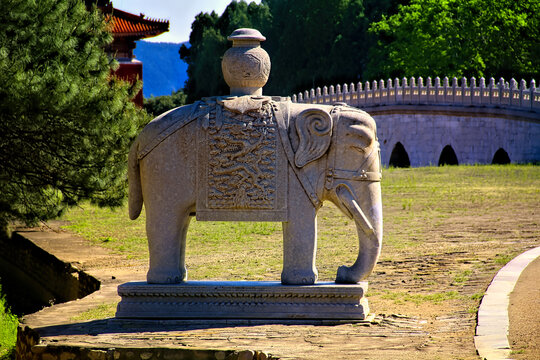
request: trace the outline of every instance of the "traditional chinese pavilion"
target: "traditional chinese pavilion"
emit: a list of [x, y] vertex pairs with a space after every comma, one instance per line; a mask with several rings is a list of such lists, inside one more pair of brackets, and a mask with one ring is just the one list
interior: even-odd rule
[[[169, 31], [169, 22], [165, 20], [147, 19], [144, 14], [136, 15], [114, 8], [112, 3], [108, 0], [86, 0], [87, 5], [94, 4], [102, 11], [105, 16], [106, 21], [110, 22], [112, 26], [113, 42], [106, 49], [107, 53], [116, 58], [120, 65], [115, 75], [122, 79], [132, 82], [143, 79], [142, 68], [142, 63], [134, 58], [133, 51], [136, 46], [135, 41], [156, 36]], [[142, 89], [133, 101], [140, 106], [143, 105]]]

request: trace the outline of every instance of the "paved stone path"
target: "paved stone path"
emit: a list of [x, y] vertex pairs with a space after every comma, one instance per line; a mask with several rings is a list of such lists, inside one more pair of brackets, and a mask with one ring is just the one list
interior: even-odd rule
[[[497, 274], [490, 285], [483, 298], [478, 313], [478, 324], [476, 330], [475, 342], [479, 355], [484, 359], [509, 359], [511, 354], [511, 349], [508, 341], [509, 323], [509, 302], [510, 296], [520, 277], [520, 276], [527, 266], [540, 256], [540, 246], [525, 252], [518, 256], [504, 266]], [[519, 321], [519, 315], [512, 320]]]
[[[135, 261], [128, 262], [120, 256], [106, 256], [106, 251], [85, 244], [71, 234], [48, 232], [26, 232], [26, 236], [39, 246], [63, 259], [77, 262], [78, 267], [103, 281], [100, 290], [82, 299], [54, 306], [24, 317], [22, 324], [38, 332], [41, 342], [35, 351], [52, 351], [61, 348], [95, 349], [105, 354], [112, 349], [128, 349], [140, 351], [142, 359], [149, 354], [141, 352], [148, 348], [187, 351], [191, 354], [210, 354], [208, 358], [223, 358], [232, 351], [240, 357], [262, 359], [271, 354], [283, 359], [305, 359], [324, 358], [347, 359], [353, 358], [376, 359], [454, 359], [451, 350], [436, 344], [431, 340], [439, 335], [428, 331], [424, 320], [400, 315], [378, 315], [368, 321], [356, 323], [323, 322], [308, 324], [291, 321], [287, 323], [247, 321], [143, 321], [110, 319], [87, 321], [76, 320], [76, 316], [89, 309], [105, 304], [114, 304], [120, 300], [115, 291], [119, 283], [143, 279], [147, 266], [145, 262]], [[95, 257], [84, 255], [84, 251], [92, 251], [107, 261], [106, 266], [97, 263]], [[472, 341], [472, 335], [455, 334], [464, 337], [453, 342], [465, 344]], [[472, 355], [462, 359], [479, 359], [476, 355]], [[448, 332], [455, 332], [455, 326], [450, 326]], [[495, 359], [489, 355], [486, 359]]]

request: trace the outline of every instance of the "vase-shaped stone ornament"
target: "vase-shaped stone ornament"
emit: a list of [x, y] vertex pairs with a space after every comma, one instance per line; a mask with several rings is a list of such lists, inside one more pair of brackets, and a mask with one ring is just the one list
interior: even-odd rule
[[232, 47], [225, 52], [222, 62], [222, 69], [225, 81], [230, 87], [231, 91], [231, 95], [239, 96], [246, 95], [253, 95], [258, 96], [262, 95], [262, 88], [266, 83], [268, 79], [270, 71], [270, 59], [266, 51], [260, 47], [260, 42], [267, 39], [257, 30], [242, 28], [236, 30], [227, 38], [233, 42]]

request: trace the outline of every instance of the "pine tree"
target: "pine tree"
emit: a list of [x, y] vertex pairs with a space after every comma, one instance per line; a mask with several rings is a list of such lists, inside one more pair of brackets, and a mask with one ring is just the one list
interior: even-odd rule
[[186, 104], [186, 99], [187, 97], [183, 90], [178, 90], [168, 95], [146, 98], [144, 100], [144, 108], [147, 112], [153, 116], [157, 116], [167, 111], [172, 109]]
[[126, 179], [125, 174], [129, 145], [142, 125], [147, 119], [147, 115], [130, 101], [139, 89], [139, 85], [132, 86], [111, 77], [111, 69], [118, 65], [104, 53], [103, 47], [113, 39], [98, 9], [88, 10], [82, 0], [3, 0], [0, 4], [0, 226], [5, 226], [9, 220], [20, 220], [29, 224], [59, 216], [66, 208], [87, 199], [100, 205], [119, 206], [126, 195]]

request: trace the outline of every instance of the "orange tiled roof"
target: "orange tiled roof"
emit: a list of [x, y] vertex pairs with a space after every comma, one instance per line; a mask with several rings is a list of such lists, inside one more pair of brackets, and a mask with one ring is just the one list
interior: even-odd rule
[[115, 37], [136, 37], [140, 39], [158, 35], [169, 30], [169, 23], [167, 20], [147, 19], [145, 18], [144, 14], [137, 15], [113, 8], [111, 13], [106, 13], [105, 16], [106, 20], [111, 22], [113, 26], [112, 31]]

